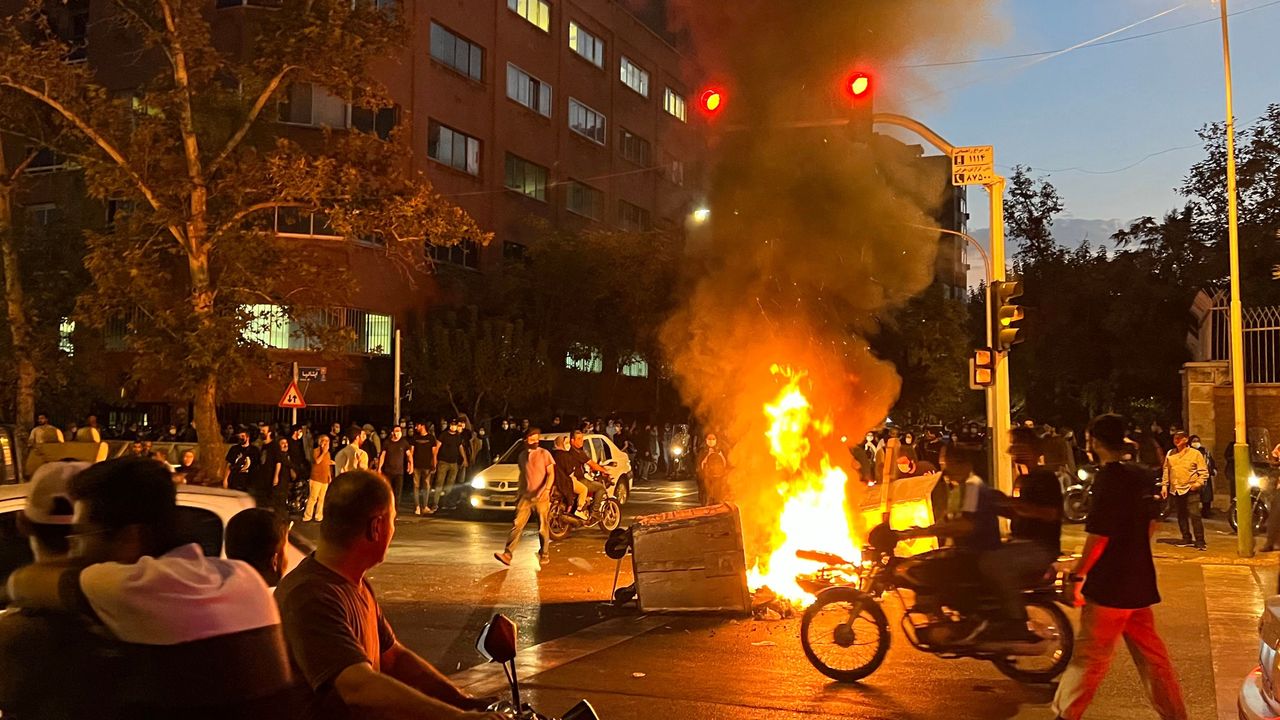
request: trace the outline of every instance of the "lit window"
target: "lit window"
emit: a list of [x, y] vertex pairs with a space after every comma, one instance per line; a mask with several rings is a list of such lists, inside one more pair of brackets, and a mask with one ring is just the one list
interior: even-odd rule
[[358, 329], [358, 349], [361, 354], [372, 355], [389, 355], [391, 351], [392, 337], [392, 318], [387, 315], [368, 313], [364, 315], [363, 327]]
[[623, 55], [620, 60], [620, 76], [621, 82], [645, 98], [649, 97], [649, 73], [641, 68]]
[[631, 356], [621, 363], [619, 369], [620, 374], [626, 377], [645, 378], [649, 378], [649, 365], [643, 356], [637, 354]]
[[651, 155], [651, 146], [648, 141], [624, 128], [620, 133], [620, 150], [624, 159], [644, 167], [649, 167]]
[[547, 189], [548, 169], [509, 153], [506, 155], [505, 170], [505, 187], [537, 200], [545, 202], [547, 198]]
[[592, 109], [575, 99], [571, 98], [569, 104], [569, 116], [568, 120], [570, 129], [582, 136], [602, 145], [606, 144], [606, 119], [604, 115]]
[[603, 373], [603, 362], [600, 352], [597, 348], [575, 344], [566, 352], [565, 363], [566, 369], [574, 370], [585, 373]]
[[508, 8], [532, 24], [545, 32], [549, 32], [550, 24], [550, 4], [542, 0], [508, 0]]
[[350, 124], [350, 107], [343, 100], [317, 85], [309, 83], [296, 83], [289, 88], [286, 101], [280, 105], [280, 120], [285, 123], [299, 125], [346, 129]]
[[433, 21], [430, 26], [430, 51], [432, 58], [440, 62], [475, 81], [482, 81], [483, 73], [483, 49], [478, 45], [456, 34]]
[[595, 220], [601, 220], [603, 216], [604, 202], [604, 194], [600, 190], [576, 181], [570, 181], [567, 188], [566, 207], [569, 211]]
[[596, 66], [602, 68], [604, 61], [604, 41], [580, 27], [577, 23], [571, 21], [569, 25], [569, 46], [576, 53]]
[[443, 125], [433, 120], [429, 125], [428, 152], [429, 157], [463, 172], [478, 176], [480, 172], [480, 140]]
[[552, 110], [552, 89], [550, 85], [530, 75], [515, 65], [508, 63], [507, 68], [507, 97], [544, 116], [550, 117]]
[[667, 86], [664, 91], [664, 111], [683, 122], [687, 122], [687, 111], [685, 98]]
[[68, 355], [74, 355], [74, 345], [72, 339], [75, 329], [75, 322], [66, 318], [62, 318], [59, 325], [59, 338], [58, 349]]

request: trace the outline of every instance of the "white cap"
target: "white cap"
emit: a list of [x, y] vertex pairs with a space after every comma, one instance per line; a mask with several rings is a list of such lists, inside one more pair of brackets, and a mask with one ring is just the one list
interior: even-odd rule
[[79, 461], [60, 461], [43, 464], [33, 474], [23, 513], [33, 524], [50, 525], [71, 525], [73, 516], [73, 502], [70, 491], [70, 482], [73, 477], [90, 466], [91, 463]]

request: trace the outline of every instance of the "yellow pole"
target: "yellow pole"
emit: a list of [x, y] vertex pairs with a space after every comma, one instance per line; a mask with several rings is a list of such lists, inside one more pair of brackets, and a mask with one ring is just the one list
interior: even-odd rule
[[1227, 0], [1218, 0], [1221, 21], [1225, 88], [1226, 120], [1226, 181], [1230, 267], [1230, 362], [1233, 396], [1235, 486], [1237, 499], [1238, 553], [1241, 557], [1251, 557], [1253, 553], [1252, 520], [1252, 506], [1248, 479], [1251, 472], [1251, 454], [1248, 446], [1245, 397], [1246, 397], [1238, 227], [1238, 202], [1236, 180], [1235, 142]]
[[[992, 479], [999, 490], [1011, 496], [1013, 491], [1013, 466], [1008, 450], [1008, 436], [1011, 425], [1011, 397], [1008, 353], [995, 352], [993, 356], [995, 364], [994, 384], [989, 390], [988, 414], [992, 435], [991, 439]], [[997, 175], [992, 182], [986, 185], [990, 201], [990, 275], [993, 282], [1006, 280], [1006, 262], [1003, 199], [1006, 179]], [[989, 306], [993, 301], [988, 290]]]

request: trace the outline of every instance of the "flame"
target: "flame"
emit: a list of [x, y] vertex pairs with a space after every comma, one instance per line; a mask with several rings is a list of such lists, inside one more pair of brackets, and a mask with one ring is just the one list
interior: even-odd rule
[[781, 509], [778, 519], [774, 547], [768, 555], [758, 561], [748, 574], [749, 586], [756, 589], [767, 586], [778, 595], [799, 605], [807, 605], [813, 597], [796, 584], [796, 575], [817, 570], [818, 564], [795, 557], [796, 550], [819, 550], [834, 553], [852, 562], [860, 562], [860, 556], [846, 510], [847, 472], [833, 464], [827, 453], [813, 449], [833, 433], [833, 423], [829, 415], [815, 418], [812, 406], [803, 389], [806, 373], [774, 365], [770, 372], [786, 380], [774, 403], [764, 403], [763, 411], [770, 425], [765, 434], [776, 467], [783, 479], [774, 486]]

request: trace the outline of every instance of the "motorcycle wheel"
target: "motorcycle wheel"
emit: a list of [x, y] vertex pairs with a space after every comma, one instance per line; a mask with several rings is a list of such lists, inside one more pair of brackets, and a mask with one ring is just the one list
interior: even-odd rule
[[552, 541], [562, 541], [570, 535], [572, 528], [570, 524], [566, 519], [562, 508], [553, 508], [550, 514], [551, 516], [548, 523], [549, 529], [549, 535]]
[[807, 658], [819, 672], [837, 681], [851, 683], [859, 681], [873, 673], [883, 662], [889, 649], [890, 637], [888, 621], [881, 607], [868, 595], [849, 587], [833, 587], [818, 594], [814, 603], [807, 608], [802, 618], [800, 631], [803, 650]]
[[607, 533], [611, 532], [619, 527], [621, 522], [621, 506], [618, 500], [611, 498], [606, 498], [601, 502], [601, 506], [599, 510], [600, 524], [601, 529]]
[[1233, 497], [1230, 501], [1227, 513], [1227, 517], [1230, 530], [1234, 533], [1238, 532], [1237, 511], [1237, 505], [1236, 501]]
[[630, 478], [624, 476], [624, 478], [620, 480], [615, 489], [615, 498], [620, 505], [625, 505], [629, 497], [629, 490]]
[[1046, 600], [1035, 600], [1027, 603], [1027, 609], [1030, 620], [1042, 631], [1049, 631], [1055, 640], [1044, 654], [1037, 656], [1012, 656], [991, 661], [1000, 672], [1017, 681], [1030, 684], [1047, 683], [1060, 675], [1066, 668], [1073, 654], [1074, 642], [1074, 632], [1070, 621], [1063, 610], [1054, 602]]
[[1254, 507], [1253, 512], [1254, 536], [1266, 536], [1269, 519], [1269, 510], [1265, 503], [1258, 502]]
[[1070, 490], [1064, 498], [1064, 517], [1068, 522], [1075, 523], [1080, 523], [1086, 521], [1089, 511], [1089, 506], [1087, 494], [1084, 490]]

